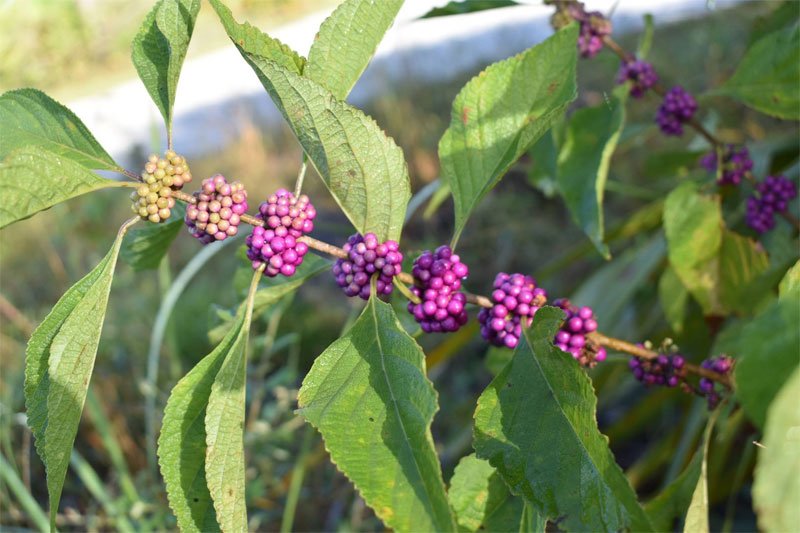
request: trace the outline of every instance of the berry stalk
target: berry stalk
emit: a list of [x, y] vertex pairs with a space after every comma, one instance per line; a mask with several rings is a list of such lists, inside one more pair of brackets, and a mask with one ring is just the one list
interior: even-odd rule
[[[646, 359], [653, 359], [658, 357], [658, 353], [620, 339], [612, 338], [595, 331], [586, 335], [588, 339], [601, 346], [634, 356]], [[347, 259], [349, 256], [347, 252], [341, 248], [305, 235], [296, 240], [304, 243], [310, 248], [340, 259]], [[685, 367], [688, 371], [731, 388], [732, 384], [730, 377], [699, 366], [687, 363]], [[473, 304], [490, 310], [495, 304], [486, 296], [478, 295], [463, 291], [466, 297], [466, 301]], [[240, 218], [242, 222], [255, 226], [265, 227], [264, 221], [248, 214], [243, 214]], [[184, 202], [191, 204], [196, 203], [196, 198], [181, 191], [173, 191], [173, 197]], [[400, 272], [395, 278], [401, 282], [413, 286], [414, 278], [410, 273]]]

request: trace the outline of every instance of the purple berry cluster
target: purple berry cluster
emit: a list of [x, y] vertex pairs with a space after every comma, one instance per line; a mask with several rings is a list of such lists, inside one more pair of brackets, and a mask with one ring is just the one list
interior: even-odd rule
[[500, 272], [496, 277], [494, 283], [494, 288], [491, 297], [494, 304], [490, 309], [485, 308], [480, 311], [478, 317], [483, 338], [493, 345], [515, 348], [522, 333], [522, 328], [530, 326], [533, 317], [540, 307], [546, 303], [547, 296], [545, 290], [537, 286], [533, 278], [519, 273], [509, 274]]
[[567, 315], [563, 325], [557, 333], [554, 339], [555, 346], [562, 350], [571, 354], [583, 366], [592, 367], [606, 359], [607, 353], [604, 347], [591, 345], [593, 344], [587, 341], [586, 335], [597, 330], [598, 325], [591, 308], [587, 306], [579, 307], [572, 305], [568, 299], [559, 299], [554, 302], [555, 305], [565, 311]]
[[204, 244], [223, 240], [228, 237], [237, 235], [241, 217], [247, 210], [247, 194], [242, 184], [238, 182], [228, 183], [224, 176], [218, 174], [202, 181], [202, 190], [192, 193], [197, 203], [188, 205], [184, 221], [192, 235]]
[[580, 55], [584, 58], [591, 58], [597, 55], [603, 47], [603, 37], [611, 34], [612, 30], [611, 22], [601, 13], [596, 11], [592, 12], [586, 12], [582, 4], [577, 4], [570, 9], [572, 18], [580, 23], [580, 30], [578, 40], [578, 47]]
[[257, 269], [266, 263], [265, 274], [270, 277], [279, 275], [292, 276], [308, 251], [308, 246], [303, 242], [297, 241], [300, 237], [313, 230], [313, 220], [316, 216], [316, 211], [306, 195], [296, 198], [292, 193], [284, 189], [280, 189], [260, 205], [257, 217], [265, 222], [265, 227], [256, 226], [246, 240], [247, 249], [247, 257], [251, 260], [253, 268]]
[[386, 295], [391, 294], [393, 287], [392, 283], [393, 277], [401, 272], [403, 256], [396, 241], [390, 240], [381, 244], [374, 233], [368, 233], [363, 236], [359, 234], [352, 235], [342, 249], [348, 253], [348, 259], [338, 259], [332, 268], [332, 272], [338, 284], [349, 297], [358, 296], [367, 301], [370, 296], [370, 279], [377, 273], [376, 291], [378, 295]]
[[[734, 146], [729, 145], [724, 148], [722, 163], [722, 171], [720, 176], [717, 181], [718, 185], [739, 185], [747, 173], [753, 169], [753, 161], [749, 158], [749, 153], [746, 147], [736, 150]], [[700, 163], [708, 172], [716, 174], [717, 170], [718, 159], [716, 150], [712, 150], [702, 158]]]
[[686, 375], [685, 361], [684, 357], [678, 354], [667, 355], [661, 354], [655, 358], [649, 359], [634, 357], [629, 360], [629, 367], [637, 380], [643, 383], [647, 386], [659, 385], [673, 388], [684, 382]]
[[[720, 390], [715, 385], [715, 381], [704, 377], [699, 380], [698, 394], [706, 398], [709, 409], [713, 409], [718, 405], [722, 398]], [[703, 361], [701, 365], [702, 368], [716, 372], [723, 375], [728, 375], [733, 367], [733, 359], [725, 355], [721, 355], [716, 357], [712, 357]]]
[[683, 124], [692, 118], [697, 109], [697, 103], [693, 96], [680, 86], [675, 86], [668, 91], [664, 98], [657, 115], [656, 120], [662, 132], [666, 135], [670, 135], [679, 136], [683, 134]]
[[759, 233], [766, 233], [775, 226], [775, 214], [786, 211], [790, 202], [797, 196], [797, 190], [795, 184], [790, 180], [782, 176], [768, 176], [764, 181], [756, 186], [758, 195], [749, 197], [746, 206], [746, 220], [749, 226]]
[[642, 60], [634, 59], [634, 60], [623, 62], [618, 73], [617, 80], [618, 85], [631, 81], [629, 94], [635, 98], [640, 98], [651, 88], [657, 83], [659, 78], [652, 64]]
[[412, 269], [415, 285], [411, 290], [414, 295], [421, 299], [420, 303], [409, 302], [408, 309], [425, 333], [440, 332], [455, 332], [468, 321], [466, 310], [466, 295], [460, 291], [462, 281], [469, 273], [467, 266], [460, 261], [460, 257], [452, 252], [450, 247], [444, 245], [439, 247], [433, 252], [425, 251], [415, 260]]

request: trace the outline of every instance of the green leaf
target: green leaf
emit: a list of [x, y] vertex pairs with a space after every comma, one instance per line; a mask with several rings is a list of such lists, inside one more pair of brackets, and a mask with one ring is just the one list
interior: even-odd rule
[[652, 15], [648, 13], [643, 16], [644, 28], [640, 37], [636, 53], [636, 57], [641, 60], [645, 60], [648, 55], [652, 45], [654, 30], [654, 20]]
[[736, 353], [739, 357], [734, 368], [737, 395], [748, 416], [760, 427], [764, 427], [767, 411], [773, 399], [787, 379], [798, 366], [798, 346], [800, 346], [800, 330], [797, 326], [800, 322], [800, 290], [794, 290], [785, 297], [775, 301], [761, 313], [734, 333], [731, 345], [736, 347]]
[[689, 505], [686, 516], [683, 531], [686, 533], [709, 533], [709, 520], [708, 511], [709, 505], [708, 496], [707, 463], [708, 451], [714, 426], [720, 411], [716, 410], [712, 414], [705, 429], [702, 451], [700, 452], [702, 457], [700, 471]]
[[797, 400], [800, 396], [800, 370], [795, 370], [778, 394], [768, 411], [763, 442], [764, 447], [758, 450], [758, 460], [754, 476], [753, 497], [760, 529], [767, 532], [792, 531], [800, 522], [800, 508], [797, 504], [800, 499], [800, 405]]
[[3, 190], [3, 201], [0, 207], [0, 228], [29, 217], [56, 204], [89, 192], [105, 188], [124, 186], [124, 182], [105, 179], [78, 163], [68, 158], [35, 146], [28, 146], [17, 150], [8, 155], [0, 166], [0, 186]]
[[245, 317], [243, 313], [238, 315], [219, 345], [178, 382], [172, 391], [166, 405], [158, 445], [159, 466], [165, 481], [169, 504], [176, 516], [181, 531], [219, 531], [212, 499], [206, 484], [205, 469], [206, 445], [205, 416], [212, 385], [226, 357], [241, 334]]
[[701, 468], [704, 458], [704, 449], [702, 446], [695, 454], [683, 472], [657, 496], [645, 505], [645, 509], [656, 531], [676, 531], [676, 520], [683, 520], [691, 502], [701, 472]]
[[672, 330], [677, 333], [682, 333], [686, 314], [689, 294], [679, 278], [671, 267], [667, 266], [659, 279], [659, 299], [665, 316]]
[[185, 205], [178, 203], [172, 210], [170, 218], [166, 222], [159, 224], [149, 224], [142, 228], [131, 231], [125, 236], [120, 254], [121, 259], [137, 271], [157, 268], [184, 224]]
[[227, 349], [224, 360], [211, 385], [205, 415], [205, 475], [221, 531], [247, 531], [247, 521], [245, 485], [244, 428], [245, 416], [247, 349], [249, 330], [252, 317], [254, 295], [261, 275], [261, 271], [255, 271], [245, 307], [240, 314], [243, 318], [241, 325]]
[[79, 118], [65, 106], [36, 89], [20, 89], [7, 92], [0, 96], [0, 158], [4, 157], [14, 150], [31, 145], [43, 148], [66, 159], [70, 159], [89, 169], [100, 170], [121, 171], [121, 169], [96, 140]]
[[121, 227], [114, 244], [102, 261], [86, 276], [66, 292], [31, 336], [26, 351], [25, 394], [29, 425], [36, 439], [36, 448], [45, 465], [50, 506], [51, 528], [55, 528], [55, 520], [72, 449], [95, 360], [117, 258], [124, 233], [138, 219], [133, 219]]
[[[217, 11], [234, 43], [254, 70], [291, 127], [304, 150], [343, 211], [359, 233], [373, 232], [382, 240], [399, 240], [410, 192], [408, 173], [402, 152], [371, 118], [336, 98], [315, 82], [302, 76], [275, 59], [274, 51], [271, 47], [267, 56], [259, 52], [262, 46], [249, 47], [246, 41], [242, 44], [235, 37], [243, 28], [218, 6]], [[263, 34], [257, 42], [279, 44]]]
[[542, 136], [533, 146], [528, 152], [531, 161], [529, 170], [527, 175], [528, 181], [531, 185], [539, 189], [547, 198], [552, 198], [558, 190], [557, 175], [557, 159], [558, 151], [555, 144], [554, 136], [552, 132]]
[[515, 161], [539, 139], [564, 112], [567, 106], [576, 96], [575, 74], [577, 26], [571, 25], [543, 42], [512, 58], [493, 64], [465, 85], [453, 102], [451, 124], [439, 142], [439, 153], [443, 176], [451, 187], [455, 204], [455, 230], [452, 243], [456, 243], [471, 213], [478, 203], [499, 181]]
[[604, 241], [604, 227], [602, 206], [610, 162], [624, 124], [626, 92], [618, 92], [622, 97], [614, 96], [597, 106], [579, 109], [570, 118], [567, 125], [566, 136], [558, 157], [558, 181], [561, 192], [574, 220], [588, 236], [603, 257], [610, 259], [610, 252]]
[[421, 19], [472, 13], [492, 9], [521, 5], [517, 2], [512, 0], [464, 0], [456, 1], [454, 0], [441, 7], [434, 8], [421, 17]]
[[721, 209], [718, 198], [707, 197], [699, 193], [697, 186], [689, 182], [685, 182], [670, 193], [665, 202], [663, 218], [664, 228], [668, 243], [668, 253], [671, 266], [684, 285], [700, 304], [705, 314], [721, 314], [723, 307], [718, 290], [718, 285], [715, 273], [718, 267], [718, 255], [723, 239], [723, 225]]
[[385, 33], [392, 24], [404, 0], [382, 0], [378, 2], [371, 0], [345, 0], [322, 24], [309, 52], [308, 63], [302, 74], [329, 90], [338, 100], [344, 100], [367, 66]]
[[[277, 40], [270, 37], [248, 23], [237, 23], [233, 17], [230, 9], [219, 0], [208, 0], [215, 10], [226, 32], [245, 58], [249, 62], [248, 55], [259, 58], [259, 60], [271, 60], [286, 69], [297, 74], [302, 74], [306, 64], [306, 60], [286, 45]], [[251, 66], [259, 73], [256, 68], [251, 62]]]
[[475, 531], [481, 528], [490, 531], [514, 531], [520, 528], [525, 506], [523, 500], [512, 495], [496, 470], [486, 461], [478, 458], [473, 454], [461, 459], [454, 472], [448, 493], [448, 500], [456, 515], [458, 525], [466, 531]]
[[789, 270], [779, 284], [779, 294], [781, 298], [789, 297], [796, 291], [800, 290], [800, 261], [797, 261]]
[[145, 18], [132, 43], [132, 61], [145, 87], [164, 118], [168, 137], [171, 144], [172, 116], [176, 91], [181, 69], [193, 31], [201, 0], [159, 0]]
[[570, 356], [553, 347], [552, 340], [564, 317], [564, 313], [556, 308], [544, 307], [537, 312], [531, 328], [525, 331], [511, 361], [480, 396], [475, 414], [475, 433], [474, 446], [478, 457], [486, 459], [498, 470], [513, 493], [522, 496], [545, 517], [560, 518], [559, 527], [568, 530], [652, 530], [652, 525], [636, 499], [636, 495], [609, 449], [607, 440], [598, 430], [595, 416], [596, 400], [589, 377]]
[[430, 431], [430, 425], [437, 406], [436, 392], [425, 374], [424, 355], [420, 347], [403, 329], [390, 305], [373, 297], [349, 331], [325, 350], [316, 360], [303, 382], [298, 399], [299, 413], [321, 432], [333, 462], [354, 484], [366, 502], [388, 527], [401, 531], [451, 531], [455, 529]]
[[[756, 241], [727, 230], [723, 234], [718, 263], [719, 267], [719, 289], [722, 305], [727, 309], [744, 313], [752, 312], [753, 300], [751, 286], [754, 284], [763, 285], [759, 282], [761, 274], [769, 268], [769, 259], [765, 251], [760, 247]], [[774, 284], [769, 286], [760, 286], [755, 288], [763, 292], [771, 291]]]
[[791, 27], [771, 33], [760, 39], [749, 48], [734, 74], [725, 84], [713, 93], [718, 94], [726, 94], [763, 113], [780, 118], [796, 120], [800, 120], [800, 93], [797, 89], [800, 84], [800, 29], [796, 24]]

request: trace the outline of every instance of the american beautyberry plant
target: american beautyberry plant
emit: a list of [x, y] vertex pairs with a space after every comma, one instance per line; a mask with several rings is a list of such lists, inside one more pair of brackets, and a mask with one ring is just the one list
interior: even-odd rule
[[[250, 530], [245, 428], [250, 326], [259, 315], [321, 271], [362, 309], [343, 334], [315, 358], [300, 387], [295, 413], [320, 433], [329, 456], [385, 527], [401, 531], [529, 531], [562, 530], [620, 531], [709, 530], [709, 464], [715, 464], [714, 424], [734, 436], [747, 424], [747, 448], [734, 482], [740, 484], [756, 464], [751, 493], [760, 528], [776, 532], [797, 529], [800, 488], [796, 443], [800, 306], [797, 201], [797, 143], [779, 158], [741, 132], [733, 140], [709, 118], [711, 96], [726, 95], [759, 112], [786, 121], [800, 120], [800, 40], [796, 20], [777, 20], [751, 44], [732, 76], [708, 95], [694, 95], [683, 80], [668, 80], [647, 57], [648, 43], [632, 54], [614, 40], [610, 19], [578, 1], [552, 0], [554, 35], [510, 58], [490, 65], [461, 89], [452, 105], [452, 118], [438, 145], [442, 189], [453, 201], [452, 239], [420, 253], [401, 239], [412, 189], [403, 152], [372, 118], [345, 101], [402, 6], [402, 0], [346, 0], [324, 22], [306, 58], [250, 24], [239, 22], [221, 0], [207, 1], [229, 37], [282, 114], [304, 152], [295, 190], [278, 189], [264, 199], [247, 195], [252, 178], [201, 177], [198, 191], [184, 192], [194, 183], [188, 160], [176, 151], [171, 126], [178, 78], [200, 8], [200, 0], [158, 0], [131, 44], [133, 64], [164, 120], [167, 149], [132, 171], [119, 166], [71, 111], [37, 89], [16, 89], [0, 95], [0, 228], [74, 197], [103, 188], [129, 189], [133, 218], [123, 223], [102, 262], [67, 291], [31, 335], [25, 355], [25, 397], [28, 423], [47, 474], [51, 529], [55, 529], [63, 487], [96, 356], [118, 257], [135, 257], [134, 264], [153, 266], [166, 254], [182, 223], [200, 246], [223, 248], [222, 240], [243, 238], [250, 285], [213, 349], [176, 383], [165, 403], [157, 444], [158, 465], [178, 528], [185, 531]], [[574, 295], [559, 294], [532, 271], [488, 273], [457, 250], [470, 247], [470, 217], [506, 174], [522, 165], [539, 165], [550, 157], [556, 192], [603, 262]], [[625, 386], [614, 393], [628, 401], [614, 417], [646, 417], [635, 401], [664, 386], [662, 397], [680, 396], [693, 413], [675, 434], [680, 444], [662, 489], [643, 493], [634, 489], [637, 468], [624, 472], [598, 425], [597, 395], [612, 372], [626, 373]], [[638, 130], [626, 127], [626, 108], [647, 108], [649, 134], [661, 133], [693, 146], [689, 176], [670, 175], [667, 187], [643, 194], [658, 198], [613, 231], [605, 232], [604, 197], [615, 150]], [[467, 434], [474, 454], [459, 448], [454, 472], [444, 469], [431, 427], [440, 397], [427, 373], [442, 358], [427, 357], [421, 345], [437, 341], [465, 347], [469, 342], [502, 354], [494, 376], [470, 406], [474, 422]], [[317, 210], [303, 188], [307, 165], [311, 165], [355, 231], [341, 248], [316, 238]], [[608, 92], [597, 106], [580, 105], [577, 63], [614, 53], [621, 63], [607, 72]], [[637, 285], [649, 285], [639, 317], [621, 313]], [[636, 321], [659, 323], [657, 344], [636, 335]], [[469, 0], [443, 12], [493, 7]], [[493, 286], [481, 286], [477, 272], [494, 278]], [[710, 409], [703, 439], [697, 432]], [[518, 214], [536, 224], [536, 212]]]

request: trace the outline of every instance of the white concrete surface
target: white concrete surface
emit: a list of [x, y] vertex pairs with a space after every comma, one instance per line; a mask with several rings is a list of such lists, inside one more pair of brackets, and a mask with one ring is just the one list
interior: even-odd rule
[[[519, 52], [541, 41], [552, 33], [548, 23], [553, 8], [533, 1], [526, 5], [451, 17], [416, 20], [433, 6], [445, 4], [447, 0], [407, 0], [395, 24], [388, 32], [373, 61], [348, 99], [358, 107], [403, 80], [443, 81]], [[176, 98], [173, 134], [176, 149], [188, 156], [223, 148], [237, 137], [243, 116], [269, 127], [282, 119], [253, 72], [232, 45], [185, 63], [181, 76]], [[154, 127], [163, 132], [160, 115], [140, 82], [135, 79], [104, 91], [67, 104], [86, 124], [102, 144], [121, 164], [136, 167], [136, 162], [129, 161], [132, 150], [137, 146], [149, 152], [149, 140]], [[702, 15], [708, 8], [707, 0], [589, 0], [586, 7], [608, 13], [613, 9], [612, 21], [617, 34], [640, 29], [644, 13], [653, 13], [658, 24]], [[326, 10], [281, 27], [269, 33], [306, 56], [320, 23], [329, 15]], [[717, 8], [734, 4], [739, 0], [716, 0]], [[214, 16], [210, 10], [203, 10], [200, 16]]]

